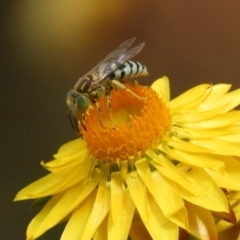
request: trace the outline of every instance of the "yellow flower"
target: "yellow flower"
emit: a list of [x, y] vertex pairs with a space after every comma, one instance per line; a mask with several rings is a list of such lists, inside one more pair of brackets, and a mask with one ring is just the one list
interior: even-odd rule
[[112, 121], [104, 98], [100, 101], [104, 128], [99, 124], [99, 117], [95, 108], [89, 110], [85, 123], [87, 131], [80, 127], [84, 139], [77, 139], [62, 146], [54, 157], [55, 159], [47, 163], [41, 163], [50, 173], [46, 176], [27, 186], [18, 193], [15, 200], [36, 199], [51, 196], [43, 208], [31, 222], [27, 230], [27, 240], [35, 239], [60, 222], [68, 221], [60, 240], [100, 240], [125, 240], [130, 235], [132, 239], [176, 240], [188, 233], [198, 239], [218, 239], [218, 232], [224, 232], [230, 225], [225, 227], [222, 220], [235, 223], [240, 216], [234, 214], [234, 198], [240, 199], [240, 140], [240, 112], [233, 109], [240, 104], [240, 89], [228, 93], [231, 86], [227, 84], [202, 84], [191, 89], [174, 99], [170, 101], [169, 82], [167, 78], [163, 77], [152, 84], [151, 88], [136, 85], [128, 87], [139, 96], [148, 96], [147, 100], [138, 99], [128, 92], [122, 90], [112, 91]]

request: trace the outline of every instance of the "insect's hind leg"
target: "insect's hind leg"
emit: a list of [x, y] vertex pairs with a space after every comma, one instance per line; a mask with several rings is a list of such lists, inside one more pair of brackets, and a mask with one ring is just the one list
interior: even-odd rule
[[112, 84], [116, 86], [116, 87], [124, 90], [130, 93], [134, 96], [139, 99], [146, 100], [144, 99], [148, 99], [148, 97], [141, 97], [139, 96], [129, 89], [127, 87], [117, 80], [111, 80]]

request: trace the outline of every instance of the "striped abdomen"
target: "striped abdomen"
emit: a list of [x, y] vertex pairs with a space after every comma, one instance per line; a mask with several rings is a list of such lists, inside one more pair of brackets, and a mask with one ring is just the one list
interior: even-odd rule
[[110, 80], [116, 79], [117, 80], [125, 79], [142, 76], [147, 76], [148, 74], [146, 66], [145, 66], [138, 62], [134, 61], [128, 61], [118, 68], [113, 72], [105, 79]]

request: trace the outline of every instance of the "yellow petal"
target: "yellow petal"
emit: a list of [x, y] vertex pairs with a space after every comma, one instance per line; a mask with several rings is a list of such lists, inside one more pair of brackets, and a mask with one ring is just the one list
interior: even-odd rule
[[[229, 210], [229, 212], [228, 213], [224, 212], [219, 212], [211, 211], [211, 212], [213, 216], [214, 217], [219, 219], [220, 220], [224, 220], [229, 222], [233, 224], [236, 224], [237, 222], [236, 216], [234, 212], [233, 208], [229, 202], [227, 197], [228, 204]], [[223, 190], [224, 194], [227, 196], [228, 196], [228, 192], [225, 190]]]
[[222, 191], [214, 182], [203, 169], [198, 168], [189, 166], [190, 165], [183, 164], [179, 164], [175, 167], [182, 171], [188, 181], [193, 183], [196, 189], [195, 193], [190, 189], [185, 189], [181, 186], [179, 186], [179, 191], [182, 197], [183, 198], [190, 202], [194, 204], [210, 210], [223, 212], [227, 212], [229, 211], [228, 207], [228, 203], [224, 194]]
[[232, 224], [224, 221], [220, 221], [217, 225], [218, 235], [218, 240], [239, 240], [240, 228], [240, 223], [239, 223], [235, 225]]
[[104, 240], [108, 239], [108, 215], [107, 215], [97, 230], [93, 238], [93, 240]]
[[199, 153], [208, 153], [209, 151], [207, 148], [201, 147], [197, 145], [195, 145], [188, 141], [172, 136], [171, 138], [166, 138], [166, 136], [163, 140], [163, 144], [160, 144], [158, 148], [161, 150], [163, 150], [165, 146], [165, 145], [170, 146], [171, 149], [184, 151], [188, 152]]
[[169, 159], [163, 156], [163, 154], [156, 155], [158, 154], [156, 154], [150, 150], [149, 149], [146, 153], [151, 159], [150, 163], [164, 176], [181, 185], [185, 188], [194, 188], [192, 187], [190, 182], [186, 180], [184, 175], [175, 167]]
[[195, 205], [188, 202], [185, 203], [189, 216], [189, 230], [191, 234], [202, 240], [218, 240], [218, 238], [214, 220], [210, 212], [210, 211]]
[[[57, 194], [49, 200], [42, 210], [35, 216], [29, 224], [27, 230], [27, 239], [34, 239], [33, 237], [38, 228], [47, 216], [51, 210], [58, 202], [63, 196], [64, 194], [64, 192]], [[44, 229], [42, 229], [42, 230], [39, 234], [39, 236], [43, 234], [44, 232], [48, 230], [48, 228]]]
[[164, 216], [162, 212], [151, 195], [147, 190], [145, 185], [144, 185], [135, 171], [129, 174], [127, 180], [127, 184], [132, 198], [144, 224], [148, 230], [153, 239], [170, 240], [168, 239], [174, 240], [178, 240], [178, 227]]
[[74, 170], [54, 173], [49, 174], [27, 186], [18, 192], [14, 200], [14, 201], [18, 200], [31, 199], [42, 198], [40, 197], [50, 196], [69, 188], [87, 176], [87, 173], [78, 168], [76, 169], [74, 169]]
[[82, 149], [72, 154], [65, 157], [59, 158], [55, 160], [50, 161], [46, 163], [45, 164], [42, 160], [41, 164], [43, 167], [49, 171], [54, 172], [63, 171], [69, 168], [74, 168], [82, 164], [83, 165], [87, 164], [87, 166], [91, 166], [95, 164], [94, 163], [91, 157], [87, 148], [82, 148]]
[[236, 133], [234, 134], [230, 134], [222, 136], [218, 136], [217, 139], [219, 139], [230, 142], [240, 143], [240, 133]]
[[179, 111], [177, 115], [176, 113], [176, 116], [173, 116], [173, 121], [179, 125], [180, 126], [185, 123], [187, 124], [190, 123], [194, 123], [198, 122], [205, 121], [216, 116], [216, 115], [221, 113], [226, 106], [219, 106], [221, 107], [202, 111], [197, 110], [189, 112], [190, 111]]
[[217, 129], [211, 129], [211, 131], [209, 131], [209, 129], [187, 129], [179, 127], [174, 126], [172, 129], [173, 132], [176, 133], [178, 138], [189, 139], [206, 139], [211, 138], [228, 135], [240, 132], [240, 128], [238, 126], [234, 125], [224, 129], [224, 132], [221, 128]]
[[233, 111], [231, 112], [230, 112], [223, 114], [217, 116], [212, 119], [204, 121], [198, 122], [191, 122], [179, 123], [180, 126], [185, 128], [204, 129], [215, 129], [217, 128], [230, 126], [240, 121], [240, 111]]
[[240, 89], [237, 89], [237, 90], [230, 92], [220, 97], [208, 102], [204, 103], [199, 106], [202, 109], [210, 109], [217, 108], [221, 106], [226, 106], [226, 109], [225, 107], [224, 112], [227, 112], [231, 110], [240, 104]]
[[36, 238], [43, 234], [44, 232], [52, 227], [58, 223], [79, 205], [94, 189], [98, 183], [102, 174], [96, 169], [93, 174], [90, 181], [87, 180], [75, 185], [64, 192], [60, 194], [60, 198], [58, 195], [53, 196], [44, 207], [38, 214], [30, 223], [27, 231], [27, 235]]
[[[217, 225], [217, 227], [219, 234], [219, 239], [222, 240], [227, 240], [229, 239], [234, 240], [238, 240], [239, 238], [240, 227], [240, 223], [238, 222], [238, 224], [234, 225], [228, 222], [224, 221], [220, 221]], [[238, 219], [239, 222], [240, 217], [240, 206], [239, 202], [240, 192], [232, 191], [231, 190], [228, 194], [227, 192], [227, 196], [235, 214], [237, 219]]]
[[206, 90], [210, 92], [210, 93], [206, 99], [205, 98], [204, 102], [210, 102], [216, 99], [218, 99], [229, 91], [232, 85], [230, 84], [217, 84], [213, 86], [210, 88]]
[[[114, 202], [113, 207], [111, 207], [111, 210], [109, 214], [108, 227], [108, 240], [123, 240], [128, 238], [129, 233], [132, 221], [135, 208], [134, 204], [127, 188], [125, 188], [121, 193], [121, 195], [118, 200]], [[118, 216], [117, 216], [113, 219], [112, 215], [113, 217], [112, 210], [113, 212], [115, 207], [120, 210]]]
[[122, 180], [121, 173], [119, 172], [115, 172], [111, 174], [111, 217], [114, 222], [115, 222], [119, 215], [119, 214], [122, 210], [122, 204], [119, 204], [123, 202], [124, 192], [124, 184]]
[[[201, 153], [201, 151], [197, 151], [194, 153], [193, 149], [197, 149], [197, 147], [190, 143], [183, 144], [183, 146], [179, 145], [181, 144], [173, 143], [172, 142], [168, 144], [170, 145], [168, 146], [165, 145], [160, 149], [164, 152], [169, 155], [170, 158], [174, 159], [187, 164], [203, 168], [209, 168], [219, 172], [219, 173], [224, 174], [225, 172], [225, 167], [224, 163], [219, 160], [217, 156], [213, 155], [215, 154], [204, 153], [204, 149]], [[184, 145], [185, 147], [189, 147], [184, 149]], [[208, 152], [212, 152], [210, 151], [208, 150]], [[180, 150], [176, 149], [179, 148]], [[174, 147], [174, 149], [171, 148]]]
[[167, 178], [163, 176], [157, 171], [151, 172], [145, 159], [136, 162], [137, 170], [144, 183], [147, 187], [149, 191], [150, 191], [156, 202], [166, 217], [177, 225], [182, 227], [188, 229], [187, 213], [185, 208], [184, 203], [180, 195], [177, 187], [175, 183]]
[[204, 99], [206, 99], [209, 94], [205, 91], [212, 85], [208, 84], [201, 84], [185, 92], [179, 96], [169, 102], [169, 106], [172, 111], [176, 111], [178, 109], [182, 109], [180, 108], [187, 109], [191, 109], [196, 106], [200, 104]]
[[169, 83], [169, 79], [165, 76], [155, 81], [151, 86], [151, 88], [155, 90], [158, 94], [160, 98], [162, 98], [165, 103], [169, 102], [170, 98], [170, 92]]
[[54, 158], [62, 158], [72, 154], [76, 152], [77, 151], [81, 150], [82, 148], [86, 148], [86, 142], [82, 139], [78, 138], [78, 139], [71, 141], [61, 146], [56, 154], [54, 154]]
[[219, 139], [205, 139], [207, 140], [201, 139], [203, 140], [193, 140], [191, 141], [192, 143], [202, 147], [208, 149], [212, 151], [212, 153], [219, 154], [219, 155], [240, 156], [240, 143], [227, 142]]
[[150, 235], [142, 221], [138, 212], [136, 211], [135, 210], [134, 217], [132, 223], [131, 228], [129, 233], [131, 240], [152, 240], [151, 236]]
[[129, 163], [128, 160], [123, 160], [125, 161], [121, 161], [120, 166], [121, 177], [123, 181], [126, 181], [127, 176], [128, 172]]
[[61, 237], [61, 240], [77, 239], [81, 239], [85, 226], [90, 214], [93, 207], [96, 196], [97, 190], [95, 189], [73, 212], [67, 224]]
[[211, 169], [205, 169], [205, 170], [211, 177], [219, 187], [227, 189], [237, 190], [240, 191], [240, 175], [239, 171], [240, 167], [240, 162], [234, 158], [230, 156], [222, 156], [218, 155], [219, 159], [220, 160], [225, 163], [225, 168], [226, 174], [223, 175]]
[[90, 215], [84, 229], [83, 236], [82, 234], [81, 240], [87, 240], [92, 239], [97, 229], [101, 224], [109, 211], [110, 207], [110, 186], [108, 182], [108, 167], [107, 165], [103, 165], [102, 167], [101, 165], [102, 173], [102, 178], [98, 186], [98, 189], [96, 199]]

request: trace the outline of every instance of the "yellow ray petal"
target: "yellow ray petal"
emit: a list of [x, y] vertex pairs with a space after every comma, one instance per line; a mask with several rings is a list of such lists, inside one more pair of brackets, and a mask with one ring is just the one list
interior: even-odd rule
[[178, 124], [185, 128], [204, 129], [213, 129], [225, 127], [230, 126], [240, 121], [240, 111], [231, 111], [233, 112], [229, 112], [217, 116], [212, 119], [200, 122], [188, 122]]
[[239, 223], [235, 225], [232, 224], [224, 221], [220, 221], [217, 225], [218, 235], [218, 240], [239, 240], [240, 228], [240, 223]]
[[198, 105], [205, 99], [206, 99], [209, 94], [209, 93], [205, 91], [212, 85], [209, 84], [202, 84], [192, 88], [169, 102], [169, 107], [174, 111], [183, 107], [185, 109], [193, 109], [194, 105], [195, 107]]
[[41, 165], [49, 171], [54, 172], [62, 171], [67, 169], [70, 168], [74, 168], [78, 166], [79, 165], [83, 164], [83, 165], [87, 164], [90, 166], [94, 164], [92, 159], [87, 148], [82, 148], [82, 149], [72, 154], [62, 158], [55, 159], [46, 163], [45, 164], [43, 160], [41, 163]]
[[72, 154], [76, 152], [77, 151], [81, 150], [82, 148], [86, 148], [86, 142], [82, 139], [78, 138], [78, 139], [71, 141], [61, 146], [56, 154], [52, 155], [57, 159], [58, 158], [62, 158]]
[[34, 199], [53, 195], [66, 189], [81, 181], [82, 179], [86, 177], [88, 173], [84, 172], [84, 170], [79, 168], [76, 169], [54, 173], [49, 174], [27, 186], [18, 192], [14, 200]]
[[[58, 197], [58, 195], [53, 196], [44, 207], [32, 221], [29, 225], [27, 232], [28, 236], [33, 236], [33, 238], [36, 238], [43, 234], [44, 232], [52, 227], [58, 223], [79, 205], [94, 189], [98, 183], [102, 174], [96, 169], [93, 174], [90, 181], [86, 180], [70, 188], [62, 194], [61, 198]], [[40, 225], [39, 223], [39, 219], [41, 219]]]
[[205, 139], [212, 138], [220, 136], [230, 135], [235, 133], [240, 132], [240, 127], [238, 130], [237, 126], [235, 130], [234, 126], [236, 125], [233, 125], [233, 126], [225, 128], [224, 127], [224, 132], [222, 128], [216, 129], [211, 129], [211, 131], [208, 130], [210, 129], [191, 129], [178, 127], [174, 126], [172, 129], [172, 132], [176, 133], [177, 137], [181, 139], [181, 138], [186, 139]]
[[240, 201], [239, 197], [238, 199], [231, 199], [230, 197], [229, 202], [230, 204], [233, 209], [235, 215], [238, 221], [239, 223], [240, 221]]
[[222, 175], [219, 173], [210, 169], [205, 169], [205, 170], [211, 177], [219, 187], [229, 189], [236, 190], [240, 191], [240, 175], [239, 171], [240, 167], [240, 162], [234, 158], [229, 156], [219, 156], [221, 155], [217, 156], [225, 164], [225, 168], [226, 174]]
[[[27, 228], [27, 239], [34, 239], [33, 237], [40, 224], [42, 223], [47, 216], [51, 210], [58, 202], [63, 196], [66, 193], [64, 192], [57, 194], [49, 200], [42, 210], [35, 216], [29, 224]], [[44, 233], [47, 229], [43, 229], [39, 236]]]
[[190, 165], [183, 164], [179, 164], [175, 167], [182, 171], [188, 181], [193, 183], [197, 191], [192, 193], [191, 189], [185, 189], [181, 186], [179, 186], [179, 191], [182, 197], [188, 201], [194, 204], [210, 210], [223, 212], [227, 212], [229, 211], [228, 207], [228, 203], [224, 194], [222, 191], [208, 175], [203, 169], [198, 168], [189, 166]]
[[166, 217], [177, 225], [183, 228], [188, 229], [187, 213], [185, 208], [184, 203], [180, 195], [176, 184], [172, 181], [163, 176], [157, 171], [151, 172], [149, 167], [145, 159], [143, 159], [136, 162], [137, 170], [144, 183], [147, 187], [149, 191], [150, 191], [156, 202]]
[[205, 98], [204, 102], [210, 102], [216, 99], [218, 99], [229, 91], [232, 85], [230, 84], [217, 84], [213, 86], [210, 88], [206, 90], [210, 92], [210, 93], [206, 99]]
[[227, 142], [219, 139], [205, 139], [207, 140], [201, 139], [203, 140], [193, 140], [191, 141], [192, 143], [210, 150], [213, 152], [211, 153], [220, 154], [218, 155], [240, 156], [240, 143]]
[[240, 130], [240, 122], [237, 122], [236, 124], [229, 126], [227, 127], [229, 128], [226, 128], [227, 133], [238, 133]]
[[[230, 201], [235, 200], [239, 200], [240, 198], [240, 192], [239, 191], [235, 191], [229, 190], [229, 193], [228, 191], [227, 196]], [[240, 204], [239, 207], [240, 209]], [[232, 202], [231, 203], [232, 205]]]
[[120, 167], [121, 177], [124, 182], [125, 181], [126, 181], [127, 176], [128, 172], [129, 162], [128, 160], [125, 160], [121, 161], [119, 165], [120, 165], [119, 169]]
[[194, 123], [208, 120], [208, 119], [212, 118], [221, 113], [226, 106], [223, 105], [218, 108], [211, 109], [202, 111], [197, 110], [189, 112], [190, 111], [181, 111], [173, 117], [173, 122], [180, 126], [185, 123], [187, 124], [190, 123]]
[[234, 134], [230, 134], [222, 136], [218, 136], [217, 139], [218, 139], [230, 142], [240, 143], [240, 133], [236, 133]]
[[170, 240], [168, 239], [174, 240], [178, 240], [178, 226], [171, 222], [165, 217], [160, 209], [151, 195], [147, 190], [146, 186], [142, 182], [136, 172], [129, 173], [127, 180], [127, 184], [132, 198], [144, 224], [148, 230], [153, 239]]
[[108, 215], [107, 215], [97, 230], [93, 238], [93, 240], [104, 240], [108, 239], [107, 226], [108, 228]]
[[93, 207], [96, 196], [97, 190], [95, 189], [90, 194], [73, 212], [67, 224], [61, 237], [61, 240], [77, 239], [81, 239], [85, 226], [90, 214]]
[[211, 212], [213, 216], [214, 217], [220, 220], [224, 220], [233, 224], [236, 224], [237, 222], [236, 216], [234, 212], [233, 208], [230, 203], [228, 197], [228, 192], [225, 190], [223, 190], [224, 193], [227, 197], [227, 199], [229, 207], [229, 211], [228, 213], [226, 212], [219, 212], [211, 211]]
[[240, 89], [237, 89], [237, 90], [230, 92], [214, 100], [204, 103], [199, 106], [202, 109], [210, 109], [217, 108], [221, 106], [226, 106], [226, 109], [225, 107], [224, 112], [227, 112], [231, 110], [240, 104]]
[[122, 207], [122, 204], [119, 204], [123, 202], [124, 193], [123, 195], [124, 189], [124, 184], [120, 172], [115, 172], [111, 174], [111, 217], [114, 223], [118, 217]]
[[[223, 162], [219, 161], [219, 159], [213, 154], [204, 153], [199, 151], [200, 152], [191, 152], [191, 148], [191, 144], [189, 144], [189, 148], [186, 148], [182, 150], [178, 150], [177, 148], [171, 149], [171, 145], [169, 146], [163, 146], [162, 150], [171, 157], [171, 158], [190, 165], [195, 166], [202, 168], [209, 168], [219, 172], [219, 173], [224, 174], [225, 172], [225, 166]], [[178, 145], [172, 144], [176, 147]], [[190, 151], [183, 151], [186, 150], [186, 149]]]
[[[128, 189], [125, 188], [121, 193], [119, 200], [115, 201], [114, 204], [115, 206], [111, 207], [111, 210], [109, 214], [108, 227], [108, 240], [123, 240], [128, 238], [129, 231], [131, 226], [133, 216], [135, 208], [135, 206], [129, 193]], [[114, 219], [112, 218], [113, 214], [111, 214], [112, 210], [114, 210], [114, 207], [120, 209], [118, 216]]]
[[218, 238], [215, 223], [210, 211], [190, 203], [186, 201], [185, 204], [188, 211], [189, 223], [189, 230], [191, 234], [202, 240], [218, 240]]
[[92, 239], [98, 227], [99, 227], [109, 211], [110, 207], [110, 185], [107, 178], [108, 178], [109, 174], [108, 173], [108, 167], [107, 165], [103, 165], [102, 167], [101, 165], [102, 173], [102, 178], [99, 184], [96, 199], [90, 215], [84, 229], [83, 236], [82, 234], [81, 240], [87, 240]]
[[135, 211], [131, 227], [129, 235], [130, 235], [131, 240], [152, 240], [152, 239], [143, 222], [142, 221], [140, 216], [138, 212], [136, 211]]
[[156, 155], [153, 151], [149, 150], [145, 152], [147, 153], [146, 154], [150, 159], [150, 164], [151, 164], [164, 176], [181, 185], [185, 188], [193, 188], [195, 187], [191, 185], [191, 183], [186, 180], [184, 175], [180, 172], [178, 170], [171, 162], [171, 161], [162, 154]]
[[175, 149], [183, 151], [191, 152], [196, 153], [209, 153], [209, 150], [207, 148], [201, 147], [197, 145], [195, 145], [190, 142], [186, 140], [183, 140], [174, 136], [170, 138], [166, 138], [166, 136], [163, 140], [164, 144], [160, 144], [159, 147], [160, 150], [162, 150], [165, 148], [161, 146], [163, 145], [164, 147], [167, 143], [167, 146], [170, 146], [170, 148], [175, 150]]
[[160, 78], [154, 82], [151, 86], [151, 88], [155, 90], [159, 95], [160, 99], [161, 97], [165, 103], [169, 102], [170, 98], [170, 92], [169, 83], [169, 79], [165, 76], [161, 78]]

